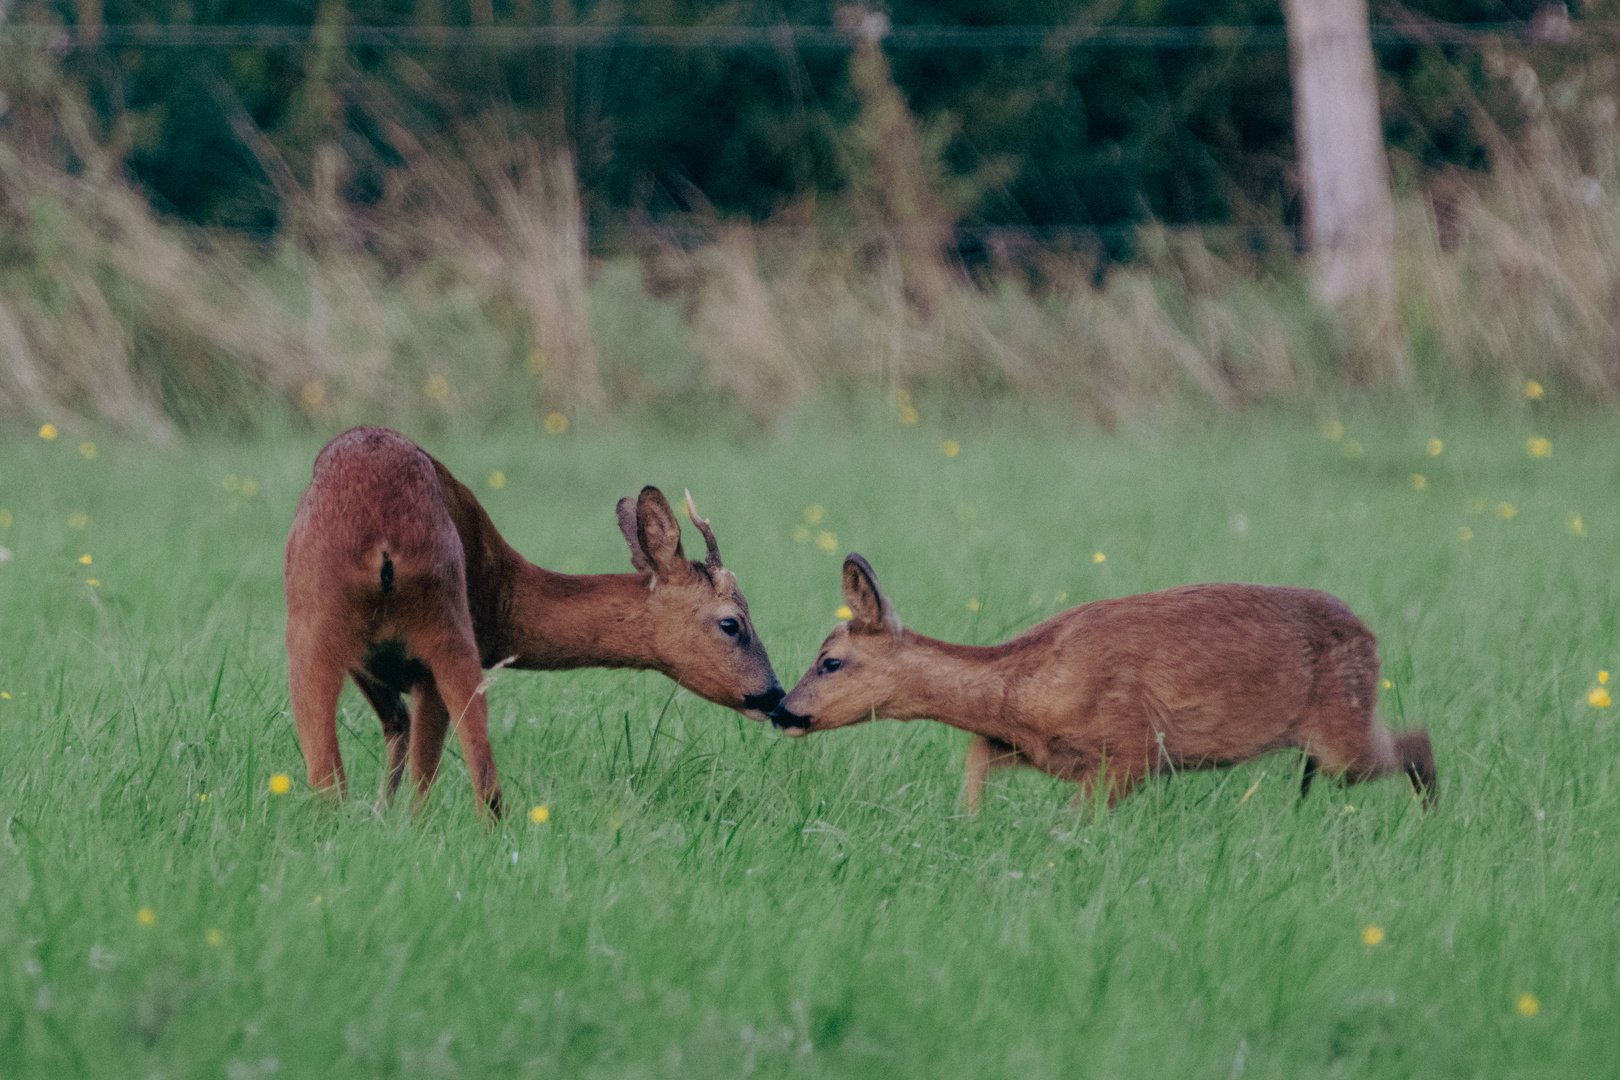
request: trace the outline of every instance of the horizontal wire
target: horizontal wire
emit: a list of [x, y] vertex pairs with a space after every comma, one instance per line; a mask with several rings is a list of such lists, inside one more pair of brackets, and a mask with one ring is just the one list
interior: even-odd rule
[[[355, 46], [455, 45], [503, 48], [562, 47], [585, 49], [689, 48], [726, 50], [791, 49], [847, 50], [869, 37], [894, 50], [1025, 48], [1080, 49], [1276, 49], [1288, 46], [1284, 25], [1245, 26], [1095, 27], [1011, 26], [967, 27], [908, 25], [890, 27], [881, 23], [863, 28], [785, 25], [767, 26], [364, 26], [119, 24], [96, 27], [0, 23], [0, 42], [39, 44], [59, 49], [129, 46], [189, 47], [307, 45], [327, 42]], [[1558, 45], [1572, 44], [1587, 36], [1613, 41], [1620, 37], [1620, 21], [1570, 21], [1542, 30], [1534, 22], [1372, 25], [1371, 42], [1381, 46], [1421, 44], [1471, 45], [1502, 37]]]

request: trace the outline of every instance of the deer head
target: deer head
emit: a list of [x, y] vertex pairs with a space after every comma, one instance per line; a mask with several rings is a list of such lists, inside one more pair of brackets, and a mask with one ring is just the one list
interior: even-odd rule
[[763, 723], [783, 696], [766, 651], [753, 626], [748, 607], [733, 574], [723, 566], [714, 534], [707, 520], [698, 517], [688, 491], [686, 509], [705, 540], [707, 552], [704, 562], [688, 561], [682, 547], [680, 525], [665, 497], [656, 487], [647, 486], [636, 499], [622, 498], [617, 505], [618, 523], [630, 549], [633, 567], [642, 575], [647, 588], [646, 605], [658, 669], [699, 695]]
[[897, 661], [904, 642], [904, 632], [895, 610], [882, 591], [870, 565], [859, 554], [850, 553], [843, 566], [843, 596], [853, 618], [836, 628], [823, 642], [814, 663], [771, 716], [773, 724], [794, 736], [846, 726], [885, 714], [886, 697], [898, 679]]

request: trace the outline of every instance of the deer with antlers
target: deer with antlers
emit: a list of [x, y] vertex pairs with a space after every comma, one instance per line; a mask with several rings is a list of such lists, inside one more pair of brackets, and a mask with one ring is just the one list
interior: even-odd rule
[[867, 561], [852, 552], [843, 566], [843, 593], [853, 617], [825, 639], [814, 663], [776, 710], [772, 722], [792, 736], [835, 729], [873, 718], [933, 718], [974, 733], [967, 755], [966, 798], [970, 812], [977, 812], [988, 773], [999, 766], [1026, 765], [1079, 784], [1076, 801], [1103, 785], [1111, 806], [1150, 774], [1232, 765], [1284, 747], [1306, 754], [1301, 795], [1307, 794], [1317, 769], [1354, 783], [1404, 771], [1427, 809], [1436, 797], [1436, 773], [1429, 735], [1421, 728], [1393, 735], [1375, 716], [1379, 668], [1374, 635], [1340, 600], [1314, 589], [1212, 583], [1094, 602], [1068, 610], [1001, 645], [978, 647], [946, 643], [905, 629]]
[[687, 511], [707, 544], [705, 561], [689, 561], [683, 553], [680, 525], [661, 491], [651, 486], [617, 504], [618, 523], [630, 550], [633, 573], [572, 575], [551, 572], [527, 561], [507, 544], [473, 494], [440, 463], [404, 437], [386, 429], [361, 426], [335, 438], [316, 457], [312, 481], [300, 500], [286, 549], [287, 640], [293, 716], [312, 788], [347, 792], [336, 734], [336, 704], [345, 676], [352, 678], [381, 719], [387, 753], [378, 803], [391, 802], [409, 761], [418, 796], [426, 795], [437, 773], [446, 734], [454, 727], [481, 807], [500, 812], [500, 791], [488, 736], [483, 669], [500, 665], [535, 671], [598, 667], [656, 670], [707, 699], [763, 722], [783, 695], [735, 577], [723, 567], [714, 534], [686, 496]]

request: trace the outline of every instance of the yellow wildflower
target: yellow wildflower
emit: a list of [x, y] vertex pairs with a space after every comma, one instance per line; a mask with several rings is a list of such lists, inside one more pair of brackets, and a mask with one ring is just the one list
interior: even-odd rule
[[1100, 551], [1096, 551], [1093, 556], [1092, 559], [1094, 563], [1101, 563], [1106, 561], [1106, 555]]
[[75, 511], [70, 514], [68, 524], [71, 529], [78, 530], [83, 530], [87, 527], [88, 519], [87, 514], [82, 511]]
[[971, 598], [967, 603], [968, 610], [976, 612], [981, 609], [981, 602], [976, 598]]
[[835, 551], [838, 547], [838, 538], [836, 533], [825, 531], [821, 531], [818, 535], [817, 542], [821, 550], [831, 553]]
[[536, 805], [530, 810], [530, 821], [537, 824], [548, 822], [549, 818], [549, 808], [545, 805]]
[[1546, 437], [1534, 436], [1527, 439], [1526, 445], [1529, 456], [1536, 458], [1549, 458], [1552, 453], [1552, 444]]
[[918, 414], [915, 408], [909, 405], [905, 405], [900, 408], [899, 413], [899, 420], [902, 425], [912, 426], [918, 423]]
[[567, 432], [569, 422], [567, 416], [560, 412], [555, 411], [548, 414], [544, 422], [545, 431], [549, 434], [559, 436]]
[[1412, 474], [1410, 482], [1414, 490], [1425, 490], [1427, 486], [1427, 482], [1426, 477], [1421, 474]]
[[1528, 399], [1535, 400], [1541, 400], [1544, 394], [1544, 388], [1540, 383], [1533, 379], [1527, 381], [1525, 385], [1525, 395]]
[[54, 424], [47, 423], [41, 426], [38, 433], [40, 438], [48, 441], [56, 439], [58, 432]]
[[954, 440], [945, 440], [942, 447], [944, 455], [948, 458], [953, 458], [959, 455], [960, 449], [959, 443]]
[[289, 777], [285, 774], [278, 773], [271, 776], [268, 784], [270, 792], [277, 795], [289, 793], [290, 788], [290, 782]]
[[155, 911], [150, 908], [143, 907], [136, 912], [136, 920], [139, 925], [149, 927], [154, 925], [157, 917]]
[[199, 796], [199, 802], [206, 802], [208, 798], [208, 793], [201, 793]]
[[1503, 520], [1509, 520], [1516, 516], [1518, 510], [1512, 504], [1504, 501], [1499, 503], [1497, 507], [1498, 516]]
[[1368, 925], [1363, 928], [1362, 935], [1362, 939], [1365, 945], [1370, 946], [1375, 946], [1381, 943], [1384, 938], [1384, 932], [1380, 927], [1373, 925]]
[[424, 385], [423, 392], [426, 397], [433, 401], [441, 404], [448, 400], [449, 392], [449, 385], [447, 380], [444, 376], [436, 374], [429, 377]]
[[503, 489], [506, 484], [506, 479], [502, 471], [496, 470], [491, 473], [488, 479], [488, 483], [491, 488], [497, 490]]
[[1577, 513], [1573, 513], [1568, 516], [1566, 526], [1568, 531], [1571, 535], [1578, 536], [1585, 536], [1584, 524], [1581, 515]]
[[11, 695], [7, 692], [0, 692], [0, 699], [11, 700]]
[[79, 557], [78, 562], [83, 565], [91, 565], [93, 561], [92, 557], [88, 552]]
[[1438, 438], [1431, 438], [1427, 441], [1426, 450], [1429, 456], [1439, 456], [1443, 451], [1443, 442]]
[[1392, 681], [1386, 679], [1382, 681], [1382, 687], [1387, 690], [1392, 688]]
[[1516, 1009], [1521, 1015], [1528, 1016], [1538, 1015], [1539, 1010], [1539, 1002], [1535, 995], [1528, 993], [1523, 993], [1516, 999]]
[[1606, 688], [1600, 687], [1592, 690], [1588, 695], [1587, 699], [1590, 705], [1599, 708], [1608, 708], [1612, 703], [1610, 694]]
[[324, 403], [325, 391], [324, 383], [319, 380], [312, 380], [304, 383], [300, 392], [300, 400], [307, 409], [316, 409]]
[[90, 460], [96, 458], [97, 449], [94, 442], [86, 441], [80, 444], [79, 451], [84, 458]]
[[1336, 420], [1330, 420], [1325, 423], [1323, 427], [1323, 436], [1326, 440], [1336, 442], [1341, 440], [1344, 435], [1344, 427], [1342, 423]]
[[814, 525], [820, 523], [823, 519], [825, 511], [823, 506], [819, 504], [809, 504], [804, 511], [804, 520], [807, 525]]
[[245, 497], [251, 498], [255, 496], [258, 490], [257, 482], [251, 479], [243, 479], [241, 482], [241, 494]]
[[1607, 670], [1600, 670], [1598, 674], [1598, 682], [1605, 685], [1608, 680], [1609, 674]]
[[221, 931], [216, 928], [210, 928], [205, 931], [204, 939], [207, 945], [214, 947], [221, 947], [224, 943], [224, 937]]
[[850, 620], [853, 616], [851, 609], [846, 605], [842, 605], [835, 611], [835, 618], [842, 620]]
[[793, 538], [795, 542], [804, 543], [808, 541], [809, 537], [809, 528], [803, 525], [797, 525], [793, 531]]
[[98, 587], [101, 583], [99, 579], [94, 578], [86, 579], [86, 585], [93, 587]]

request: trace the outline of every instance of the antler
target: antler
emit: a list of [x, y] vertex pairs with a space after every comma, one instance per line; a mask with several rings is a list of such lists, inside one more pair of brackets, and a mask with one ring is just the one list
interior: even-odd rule
[[718, 570], [722, 569], [721, 559], [716, 539], [708, 520], [699, 517], [688, 488], [685, 492], [685, 503], [689, 516], [705, 539], [707, 549], [706, 564], [711, 570]]

